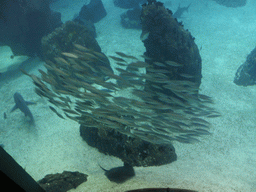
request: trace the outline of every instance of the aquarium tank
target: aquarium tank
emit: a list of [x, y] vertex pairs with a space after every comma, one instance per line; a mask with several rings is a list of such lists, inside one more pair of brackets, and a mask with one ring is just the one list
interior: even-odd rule
[[3, 188], [19, 191], [44, 192], [88, 191], [97, 192], [209, 192], [214, 191], [237, 192], [256, 192], [256, 103], [256, 57], [255, 12], [256, 2], [252, 0], [118, 0], [35, 0], [13, 1], [2, 0], [0, 4], [0, 99], [2, 117], [0, 119], [0, 168], [4, 176]]

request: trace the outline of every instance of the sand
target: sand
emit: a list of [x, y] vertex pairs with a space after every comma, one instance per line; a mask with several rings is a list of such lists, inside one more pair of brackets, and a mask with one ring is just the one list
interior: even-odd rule
[[[244, 87], [237, 86], [233, 82], [235, 72], [255, 46], [256, 37], [255, 12], [256, 3], [251, 0], [245, 7], [235, 9], [223, 7], [211, 1], [198, 0], [191, 5], [189, 12], [184, 14], [183, 22], [186, 27], [196, 39], [196, 43], [201, 50], [203, 77], [201, 87], [201, 93], [209, 95], [214, 99], [216, 109], [221, 113], [222, 117], [210, 120], [212, 124], [211, 131], [212, 135], [201, 138], [201, 143], [189, 144], [173, 143], [178, 157], [177, 161], [167, 165], [155, 167], [135, 167], [136, 177], [122, 184], [118, 184], [108, 181], [98, 164], [99, 163], [106, 169], [122, 165], [121, 159], [99, 153], [96, 149], [88, 146], [79, 135], [79, 124], [70, 120], [61, 119], [51, 112], [46, 101], [37, 96], [34, 91], [34, 86], [29, 77], [23, 75], [17, 70], [11, 71], [1, 75], [0, 87], [1, 91], [0, 98], [1, 113], [7, 112], [7, 119], [0, 118], [0, 142], [5, 145], [5, 149], [36, 181], [42, 178], [47, 174], [60, 172], [64, 170], [81, 172], [89, 175], [88, 180], [73, 191], [108, 191], [119, 192], [131, 189], [151, 187], [163, 187], [192, 189], [205, 192], [215, 191], [228, 192], [251, 192], [256, 191], [256, 104], [256, 86]], [[124, 29], [120, 25], [119, 16], [124, 10], [114, 7], [111, 0], [102, 0], [108, 13], [107, 17], [95, 25], [98, 35], [97, 39], [104, 53], [113, 56], [115, 51], [119, 51], [136, 56], [144, 53], [145, 49], [139, 38], [141, 31]], [[36, 123], [35, 127], [29, 125], [28, 119], [18, 110], [12, 113], [9, 112], [14, 105], [13, 95], [16, 91], [21, 93], [26, 100], [38, 102], [30, 107]], [[61, 4], [57, 2], [52, 5], [52, 9], [62, 11], [64, 21], [72, 19], [74, 14], [78, 12], [84, 1], [65, 1]], [[30, 73], [38, 75], [38, 69], [44, 69], [43, 62], [36, 58], [22, 66]], [[187, 5], [193, 1], [182, 0], [180, 5]], [[174, 2], [171, 8], [175, 10], [180, 2]]]
[[12, 58], [13, 54], [12, 51], [9, 46], [0, 46], [0, 54], [1, 52], [0, 59], [0, 73], [4, 73], [8, 71], [12, 71], [17, 69], [22, 63], [27, 61], [30, 58], [27, 56], [16, 56]]

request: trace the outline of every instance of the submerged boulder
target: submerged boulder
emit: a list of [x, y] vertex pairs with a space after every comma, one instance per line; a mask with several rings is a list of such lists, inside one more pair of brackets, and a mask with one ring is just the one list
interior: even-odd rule
[[235, 76], [234, 81], [235, 84], [244, 86], [255, 85], [256, 83], [256, 49], [255, 47], [249, 55], [248, 55], [246, 60], [238, 69]]
[[[146, 59], [148, 63], [150, 63], [154, 69], [166, 69], [159, 66], [156, 62], [163, 62], [170, 61], [176, 63], [177, 66], [170, 64], [166, 70], [169, 72], [166, 74], [170, 80], [188, 80], [194, 82], [198, 88], [201, 82], [201, 70], [202, 66], [201, 61], [201, 57], [199, 53], [199, 50], [194, 40], [195, 38], [191, 35], [189, 31], [184, 29], [182, 23], [177, 21], [177, 19], [172, 16], [172, 12], [164, 7], [163, 3], [155, 1], [150, 0], [149, 3], [142, 6], [141, 22], [142, 26], [142, 32], [141, 39], [143, 42], [146, 49], [145, 56], [151, 59]], [[163, 93], [168, 95], [172, 95], [171, 91], [162, 87]], [[151, 87], [152, 82], [147, 85], [153, 90], [158, 90], [152, 86]], [[146, 72], [150, 74], [151, 70]]]
[[91, 0], [89, 4], [88, 5], [84, 5], [81, 9], [79, 13], [79, 19], [84, 20], [90, 21], [94, 23], [98, 22], [99, 21], [107, 15], [107, 13], [105, 9], [101, 0]]
[[133, 138], [126, 135], [122, 134], [117, 131], [113, 129], [99, 129], [92, 127], [86, 127], [83, 123], [80, 127], [80, 135], [87, 143], [89, 145], [96, 148], [101, 152], [105, 154], [112, 155], [119, 158], [124, 162], [128, 163], [132, 166], [157, 166], [167, 164], [177, 160], [177, 156], [175, 152], [175, 148], [171, 145], [167, 145], [153, 144], [142, 140], [138, 138]]
[[0, 46], [0, 53], [1, 51], [0, 60], [0, 74], [5, 72], [14, 70], [18, 68], [21, 64], [29, 59], [29, 57], [27, 56], [13, 56], [13, 54], [9, 46]]
[[41, 38], [49, 33], [61, 25], [61, 13], [50, 11], [49, 1], [41, 0], [34, 0], [14, 1], [10, 1], [4, 0], [0, 2], [0, 42], [11, 47], [12, 51], [14, 55], [25, 55], [32, 56], [41, 54]]
[[[101, 49], [97, 41], [94, 36], [94, 32], [89, 28], [76, 22], [72, 21], [68, 21], [60, 27], [56, 29], [50, 34], [42, 38], [42, 44], [43, 56], [45, 60], [50, 60], [61, 55], [62, 52], [71, 52], [74, 48], [74, 44], [78, 44], [83, 46], [93, 51], [99, 52], [103, 55], [106, 55], [103, 53], [101, 53]], [[97, 66], [101, 66], [103, 65], [112, 71], [109, 60], [105, 56], [104, 62], [97, 61], [93, 61], [94, 65]]]
[[95, 51], [101, 52], [101, 49], [96, 40], [94, 37], [94, 31], [91, 31], [91, 28], [87, 28], [86, 26], [78, 24], [77, 22], [69, 21], [68, 21], [60, 27], [55, 29], [52, 33], [42, 38], [42, 45], [43, 53], [44, 57], [48, 59], [51, 58], [58, 56], [63, 52], [68, 52], [72, 50], [73, 48], [73, 44], [75, 43], [89, 48]]
[[213, 0], [216, 2], [221, 5], [223, 5], [227, 7], [235, 7], [233, 8], [237, 7], [241, 7], [246, 5], [247, 0]]
[[138, 8], [140, 4], [146, 3], [147, 0], [114, 0], [114, 5], [117, 7], [124, 8], [122, 9], [127, 9]]
[[140, 18], [141, 12], [141, 8], [135, 8], [131, 10], [129, 10], [127, 11], [122, 14], [121, 14], [120, 18], [121, 16], [121, 23], [124, 28], [133, 29], [141, 29], [141, 23]]
[[88, 181], [87, 180], [88, 175], [81, 173], [77, 172], [63, 171], [63, 173], [49, 174], [47, 175], [42, 179], [38, 181], [39, 185], [47, 192], [65, 192], [71, 189], [75, 188], [84, 182]]

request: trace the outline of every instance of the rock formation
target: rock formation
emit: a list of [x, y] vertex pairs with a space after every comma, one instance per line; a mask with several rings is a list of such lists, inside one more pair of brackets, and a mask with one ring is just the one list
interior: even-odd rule
[[244, 86], [255, 85], [256, 83], [256, 48], [254, 48], [249, 55], [248, 55], [246, 60], [238, 69], [235, 76], [234, 81], [235, 84]]
[[0, 42], [11, 47], [12, 51], [15, 55], [27, 55], [32, 56], [41, 54], [41, 38], [46, 35], [52, 31], [57, 27], [61, 25], [61, 17], [60, 13], [50, 11], [49, 1], [41, 0], [35, 0], [13, 1], [3, 0], [0, 4]]
[[[162, 3], [150, 0], [148, 4], [143, 5], [142, 10], [141, 18], [142, 30], [141, 40], [143, 41], [146, 48], [145, 56], [146, 56], [152, 59], [146, 61], [151, 64], [154, 69], [164, 69], [155, 62], [160, 62], [171, 61], [180, 64], [180, 66], [175, 66], [169, 65], [168, 70], [166, 74], [170, 80], [186, 80], [194, 82], [199, 88], [201, 81], [201, 59], [198, 48], [194, 41], [195, 38], [191, 35], [189, 31], [184, 29], [182, 23], [177, 21], [177, 19], [172, 17], [172, 12], [164, 7]], [[163, 92], [169, 95], [173, 95], [168, 89], [162, 88]], [[149, 88], [156, 91], [155, 87], [151, 86], [152, 82], [148, 84]], [[151, 73], [149, 70], [147, 73]], [[155, 82], [154, 84], [158, 86]]]
[[79, 16], [75, 19], [81, 20], [85, 20], [90, 21], [94, 23], [96, 23], [106, 16], [107, 14], [106, 10], [105, 9], [101, 0], [91, 0], [89, 4], [88, 5], [84, 5], [81, 9], [79, 13]]
[[216, 2], [221, 5], [223, 5], [227, 7], [235, 7], [233, 8], [237, 7], [241, 7], [246, 5], [247, 0], [213, 0]]

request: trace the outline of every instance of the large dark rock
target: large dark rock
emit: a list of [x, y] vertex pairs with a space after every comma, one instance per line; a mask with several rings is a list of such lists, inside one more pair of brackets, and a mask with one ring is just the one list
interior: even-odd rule
[[256, 83], [256, 48], [254, 48], [252, 52], [248, 55], [246, 60], [238, 69], [235, 76], [234, 81], [235, 84], [245, 86], [251, 85], [255, 85]]
[[[194, 41], [195, 38], [191, 35], [189, 31], [184, 29], [182, 23], [177, 21], [177, 19], [172, 17], [172, 12], [164, 7], [162, 3], [150, 0], [148, 4], [143, 5], [142, 10], [141, 18], [142, 30], [142, 34], [141, 38], [146, 48], [145, 56], [152, 58], [151, 60], [146, 61], [151, 64], [154, 69], [163, 69], [154, 63], [155, 61], [158, 62], [173, 61], [182, 65], [182, 67], [169, 66], [168, 68], [163, 68], [169, 72], [166, 74], [170, 80], [188, 80], [194, 82], [199, 88], [201, 81], [201, 59], [198, 48]], [[168, 89], [162, 88], [163, 92], [168, 95], [172, 95], [172, 92]], [[149, 84], [153, 83], [148, 83], [149, 88], [154, 90], [156, 89]], [[146, 72], [149, 74], [152, 72], [148, 71]]]
[[246, 5], [246, 0], [213, 0], [216, 2], [221, 5], [223, 5], [227, 7], [241, 7]]
[[88, 175], [81, 173], [77, 172], [63, 171], [63, 173], [50, 174], [46, 175], [43, 179], [39, 180], [38, 182], [41, 186], [46, 192], [65, 192], [71, 189], [75, 188], [84, 182], [88, 181], [87, 180], [87, 177]]
[[[84, 25], [79, 24], [76, 22], [72, 21], [68, 21], [60, 27], [55, 29], [52, 33], [42, 38], [42, 44], [43, 56], [45, 60], [51, 60], [55, 57], [60, 57], [62, 52], [72, 52], [74, 47], [73, 44], [78, 44], [97, 52], [101, 52], [101, 49], [99, 45], [94, 36], [94, 32], [89, 28], [88, 28]], [[101, 66], [103, 65], [112, 71], [112, 69], [110, 65], [109, 61], [106, 56], [104, 62], [97, 61], [93, 61], [94, 65]]]
[[83, 20], [87, 20], [92, 22], [95, 23], [99, 21], [107, 15], [107, 13], [105, 9], [101, 0], [91, 0], [89, 4], [88, 5], [84, 5], [81, 9], [79, 15], [79, 19]]
[[169, 188], [147, 188], [137, 189], [125, 191], [128, 192], [199, 192], [197, 191], [185, 189], [175, 188], [171, 188], [167, 187]]
[[101, 49], [96, 40], [94, 37], [95, 31], [92, 31], [92, 28], [87, 28], [86, 26], [78, 24], [77, 22], [69, 21], [68, 21], [60, 27], [55, 29], [52, 33], [42, 38], [42, 46], [44, 58], [50, 59], [60, 55], [62, 51], [63, 52], [71, 52], [73, 49], [73, 43], [79, 44], [85, 47], [87, 47], [95, 51], [100, 52], [101, 52]]
[[57, 27], [61, 25], [61, 17], [60, 13], [50, 11], [49, 1], [41, 0], [34, 0], [14, 1], [2, 0], [0, 3], [0, 42], [11, 47], [14, 55], [27, 55], [32, 56], [36, 54], [39, 55], [41, 54], [41, 38], [46, 35], [52, 31]]
[[161, 145], [149, 143], [138, 138], [132, 138], [122, 134], [118, 132], [113, 129], [100, 129], [88, 127], [85, 125], [80, 125], [80, 135], [87, 143], [89, 145], [96, 148], [101, 152], [105, 154], [112, 155], [119, 158], [123, 161], [133, 166], [156, 166], [170, 163], [177, 160], [177, 156], [174, 147], [171, 145]]
[[114, 5], [117, 7], [124, 8], [122, 9], [127, 9], [138, 8], [140, 4], [146, 3], [147, 0], [114, 0]]
[[122, 14], [121, 14], [120, 18], [121, 16], [121, 23], [124, 28], [135, 29], [141, 29], [141, 23], [140, 18], [141, 12], [141, 8], [133, 8], [135, 9], [129, 10], [127, 11]]

